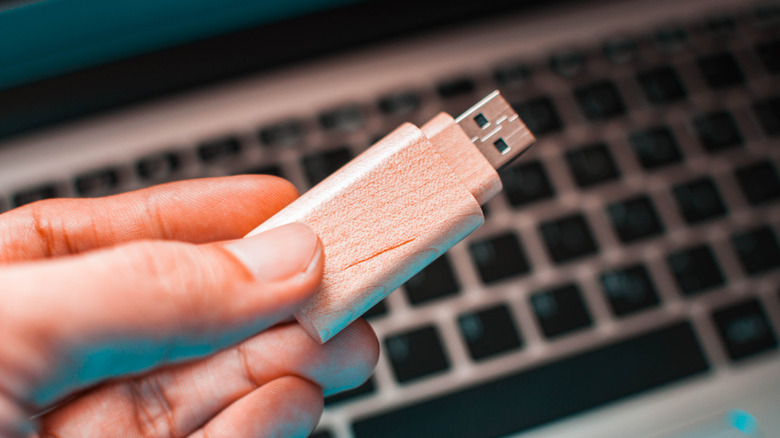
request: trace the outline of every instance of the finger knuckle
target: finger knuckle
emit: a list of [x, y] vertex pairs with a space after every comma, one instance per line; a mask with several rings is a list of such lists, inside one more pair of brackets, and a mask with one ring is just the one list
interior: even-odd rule
[[174, 405], [167, 395], [165, 390], [166, 384], [158, 377], [153, 375], [144, 378], [130, 380], [125, 384], [134, 410], [134, 418], [136, 429], [141, 438], [180, 438], [184, 436], [179, 430], [176, 422]]

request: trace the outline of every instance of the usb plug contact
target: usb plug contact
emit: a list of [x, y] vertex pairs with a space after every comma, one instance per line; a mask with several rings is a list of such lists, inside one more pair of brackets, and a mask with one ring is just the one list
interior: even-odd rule
[[455, 119], [457, 123], [494, 168], [499, 169], [511, 162], [531, 146], [535, 142], [535, 138], [497, 89]]

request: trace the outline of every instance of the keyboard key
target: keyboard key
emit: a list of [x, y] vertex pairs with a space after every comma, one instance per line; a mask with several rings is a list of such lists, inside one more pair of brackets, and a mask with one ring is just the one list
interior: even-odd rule
[[518, 86], [527, 82], [531, 76], [531, 69], [524, 63], [511, 63], [497, 68], [494, 73], [494, 78], [499, 85], [506, 86]]
[[406, 282], [404, 286], [409, 302], [416, 305], [456, 294], [460, 288], [458, 283], [455, 278], [448, 255], [444, 254]]
[[672, 103], [687, 98], [687, 91], [675, 69], [668, 65], [655, 68], [641, 72], [637, 75], [637, 79], [647, 99], [651, 104], [658, 105], [662, 105]]
[[227, 137], [226, 138], [216, 139], [207, 141], [198, 146], [197, 153], [198, 156], [202, 162], [210, 164], [237, 156], [241, 151], [241, 145], [236, 137]]
[[499, 354], [519, 348], [521, 344], [516, 328], [508, 309], [504, 304], [459, 316], [458, 323], [461, 333], [466, 343], [472, 359], [479, 361]]
[[740, 360], [777, 347], [777, 341], [764, 310], [760, 303], [755, 299], [749, 299], [717, 310], [713, 313], [712, 317], [724, 346], [732, 360]]
[[766, 30], [775, 28], [780, 26], [780, 6], [768, 2], [756, 6], [752, 13], [752, 25], [760, 29]]
[[567, 78], [575, 76], [583, 70], [585, 65], [585, 57], [581, 52], [574, 50], [570, 50], [553, 54], [550, 59], [550, 65], [553, 70], [560, 75]]
[[345, 402], [351, 402], [363, 397], [373, 394], [376, 390], [376, 389], [373, 377], [372, 377], [358, 387], [332, 395], [328, 396], [324, 398], [324, 404], [328, 407]]
[[745, 196], [750, 204], [755, 205], [763, 204], [780, 198], [780, 179], [774, 165], [769, 161], [762, 161], [739, 168], [735, 171], [735, 176]]
[[688, 224], [696, 224], [717, 218], [723, 217], [727, 214], [727, 210], [715, 185], [712, 179], [708, 177], [703, 177], [681, 184], [675, 185], [672, 191], [678, 207], [683, 217]]
[[400, 383], [406, 383], [422, 377], [446, 371], [449, 367], [449, 362], [443, 349], [437, 329], [433, 326], [427, 326], [422, 328], [392, 336], [385, 339], [385, 347], [389, 357], [396, 380]]
[[780, 267], [780, 247], [775, 233], [769, 226], [761, 226], [750, 230], [732, 235], [731, 242], [733, 247], [738, 256], [744, 270], [750, 275], [759, 275]]
[[654, 41], [657, 48], [662, 52], [671, 53], [677, 52], [688, 46], [688, 34], [686, 30], [677, 26], [667, 26], [657, 30], [654, 35]]
[[547, 338], [554, 338], [591, 325], [591, 319], [583, 301], [578, 287], [574, 283], [545, 291], [534, 293], [530, 299], [535, 315], [543, 332]]
[[421, 100], [418, 94], [412, 91], [404, 91], [391, 94], [381, 97], [378, 103], [378, 107], [383, 114], [399, 116], [405, 115], [415, 111], [421, 106]]
[[136, 172], [141, 179], [151, 181], [161, 181], [169, 178], [179, 170], [181, 166], [181, 160], [178, 154], [171, 152], [150, 155], [142, 158], [136, 164]]
[[632, 61], [637, 58], [638, 48], [635, 41], [625, 38], [614, 38], [604, 42], [603, 51], [608, 60], [617, 65], [625, 64]]
[[476, 91], [476, 83], [470, 78], [463, 77], [440, 83], [437, 87], [437, 92], [440, 97], [444, 99], [449, 99], [473, 93]]
[[581, 214], [574, 214], [554, 220], [545, 222], [540, 225], [539, 229], [546, 246], [550, 258], [557, 264], [561, 264], [569, 261], [596, 253], [598, 249], [586, 220]]
[[694, 295], [722, 285], [725, 283], [721, 270], [710, 248], [705, 245], [700, 245], [683, 250], [670, 254], [667, 258], [667, 262], [674, 277], [682, 293], [687, 296]]
[[526, 205], [530, 203], [552, 198], [555, 193], [544, 166], [540, 160], [526, 162], [505, 168], [500, 173], [505, 195], [510, 204], [514, 207], [518, 207]]
[[352, 159], [352, 154], [347, 148], [342, 148], [333, 150], [313, 153], [304, 157], [302, 163], [307, 177], [311, 185], [315, 185], [324, 179], [347, 163]]
[[665, 230], [649, 197], [645, 195], [642, 195], [618, 202], [612, 203], [607, 206], [607, 210], [611, 223], [622, 243], [630, 243], [661, 234]]
[[755, 48], [765, 68], [769, 73], [774, 74], [780, 73], [780, 38], [779, 38], [756, 44]]
[[654, 170], [666, 166], [682, 162], [683, 157], [678, 144], [673, 134], [669, 128], [665, 126], [659, 126], [640, 131], [633, 132], [629, 137], [629, 141], [634, 152], [643, 168], [647, 170]]
[[59, 197], [59, 191], [54, 184], [46, 184], [40, 186], [34, 187], [16, 192], [13, 196], [13, 206], [17, 207], [41, 200]]
[[563, 130], [563, 123], [553, 102], [550, 97], [540, 97], [522, 102], [511, 103], [513, 108], [524, 122], [530, 131], [537, 137], [547, 134]]
[[582, 87], [576, 88], [574, 92], [575, 97], [586, 119], [591, 122], [595, 122], [611, 118], [625, 114], [626, 108], [623, 100], [616, 86], [612, 81], [606, 80], [601, 80]]
[[723, 89], [743, 84], [746, 80], [743, 72], [733, 55], [728, 52], [721, 52], [719, 53], [702, 56], [697, 59], [697, 65], [704, 79], [712, 89]]
[[262, 128], [258, 133], [258, 138], [262, 144], [270, 146], [289, 147], [302, 143], [304, 137], [305, 131], [303, 122], [299, 120], [289, 120]]
[[377, 318], [383, 316], [385, 316], [388, 312], [387, 303], [383, 300], [382, 300], [371, 308], [365, 313], [363, 315], [364, 318], [369, 319]]
[[728, 111], [715, 111], [704, 115], [698, 116], [693, 119], [693, 123], [697, 133], [698, 138], [704, 149], [711, 153], [717, 153], [726, 150], [742, 146], [743, 139], [735, 120]]
[[482, 283], [491, 284], [512, 277], [518, 276], [530, 272], [530, 266], [522, 249], [518, 236], [509, 232], [488, 239], [471, 243], [469, 247], [472, 258], [477, 267]]
[[77, 176], [75, 180], [75, 186], [77, 193], [81, 196], [95, 196], [108, 194], [114, 191], [119, 185], [120, 181], [119, 170], [115, 168], [108, 168]]
[[319, 117], [320, 126], [326, 131], [351, 132], [355, 131], [361, 128], [365, 123], [363, 111], [357, 104], [349, 104], [340, 107], [324, 111]]
[[766, 135], [771, 137], [780, 135], [780, 96], [775, 96], [755, 103], [754, 102], [753, 109]]
[[330, 431], [326, 430], [320, 430], [322, 431], [317, 431], [312, 433], [309, 437], [310, 438], [333, 438], [334, 436]]
[[567, 151], [565, 155], [567, 163], [577, 185], [582, 188], [586, 188], [603, 183], [618, 179], [620, 176], [620, 172], [606, 144], [602, 143], [598, 143]]
[[281, 169], [275, 165], [262, 165], [254, 167], [248, 168], [238, 174], [246, 174], [267, 175], [271, 175], [275, 176], [282, 177]]
[[654, 285], [646, 269], [640, 264], [639, 264], [603, 273], [600, 278], [602, 287], [613, 312], [616, 316], [626, 316], [658, 305], [659, 299]]
[[734, 18], [729, 15], [719, 15], [708, 18], [702, 25], [703, 30], [714, 37], [721, 38], [733, 36], [737, 30], [737, 24]]
[[357, 419], [351, 427], [356, 438], [404, 437], [409, 438], [437, 436], [455, 438], [483, 438], [515, 434], [573, 415], [707, 371], [708, 364], [691, 325], [686, 322], [680, 322], [603, 347], [567, 357], [561, 360], [454, 391], [395, 409]]

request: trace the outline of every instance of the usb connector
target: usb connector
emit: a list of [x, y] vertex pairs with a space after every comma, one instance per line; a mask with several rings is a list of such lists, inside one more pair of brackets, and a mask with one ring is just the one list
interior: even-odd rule
[[292, 222], [303, 222], [313, 228], [321, 240], [325, 254], [323, 281], [314, 297], [294, 315], [315, 341], [325, 342], [482, 224], [485, 219], [480, 206], [501, 190], [501, 182], [496, 170], [516, 158], [534, 142], [533, 135], [496, 90], [455, 120], [450, 114], [440, 113], [421, 127], [405, 123], [254, 230], [251, 235]]
[[535, 142], [535, 138], [511, 107], [496, 90], [455, 119], [459, 125], [494, 168], [500, 169], [516, 159]]

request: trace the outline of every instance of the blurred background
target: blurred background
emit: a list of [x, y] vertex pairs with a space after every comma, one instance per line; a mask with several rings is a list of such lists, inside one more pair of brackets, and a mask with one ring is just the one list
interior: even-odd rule
[[45, 198], [104, 196], [173, 180], [244, 173], [279, 174], [304, 192], [406, 120], [421, 124], [442, 110], [457, 115], [494, 89], [499, 89], [540, 141], [501, 175], [505, 190], [485, 206], [486, 224], [366, 314], [382, 341], [382, 354], [374, 377], [358, 388], [329, 398], [316, 437], [455, 436], [726, 438], [780, 436], [780, 361], [776, 350], [780, 318], [780, 208], [780, 147], [780, 3], [763, 1], [689, 0], [510, 1], [446, 2], [297, 0], [284, 2], [235, 0], [145, 1], [42, 0], [0, 2], [0, 212]]

